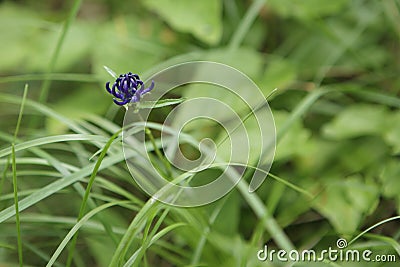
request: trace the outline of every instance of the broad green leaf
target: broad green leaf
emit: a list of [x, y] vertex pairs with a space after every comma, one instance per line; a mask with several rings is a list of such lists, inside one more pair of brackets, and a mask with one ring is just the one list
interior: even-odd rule
[[388, 118], [388, 122], [389, 121], [387, 130], [384, 134], [383, 136], [386, 142], [393, 147], [393, 153], [397, 154], [400, 153], [400, 112], [398, 111], [394, 113]]
[[199, 39], [209, 44], [217, 44], [222, 36], [222, 24], [221, 20], [222, 12], [222, 0], [200, 0], [202, 1], [194, 0], [141, 0], [150, 10], [154, 11], [158, 14], [173, 28], [179, 31], [191, 33]]
[[314, 202], [315, 208], [327, 218], [338, 233], [345, 234], [351, 234], [357, 231], [365, 216], [374, 211], [379, 201], [379, 190], [377, 186], [373, 184], [367, 184], [358, 176], [350, 176], [352, 177], [341, 178], [341, 180], [329, 182], [325, 185], [326, 190], [320, 194]]
[[374, 136], [365, 136], [367, 137], [362, 137], [352, 140], [353, 139], [335, 142], [338, 148], [331, 156], [338, 158], [337, 163], [341, 163], [329, 168], [332, 170], [334, 166], [345, 168], [348, 173], [354, 173], [362, 171], [367, 169], [378, 164], [378, 168], [380, 162], [385, 160], [389, 151], [388, 147], [387, 147], [382, 138]]
[[[277, 145], [274, 159], [277, 160], [286, 159], [297, 154], [304, 154], [304, 151], [307, 147], [307, 143], [310, 136], [310, 132], [306, 129], [302, 125], [301, 121], [297, 121], [286, 133]], [[275, 111], [273, 112], [276, 128], [279, 132], [280, 126], [289, 118], [289, 113], [284, 111]]]
[[391, 160], [385, 164], [381, 175], [380, 178], [383, 184], [382, 185], [382, 190], [383, 195], [390, 198], [393, 197], [398, 196], [400, 191], [400, 166], [397, 160]]
[[380, 179], [382, 183], [382, 195], [388, 198], [394, 198], [396, 201], [397, 209], [397, 213], [400, 214], [400, 194], [399, 196], [400, 188], [400, 166], [398, 162], [399, 161], [392, 159], [394, 160], [391, 160], [385, 164], [381, 176], [380, 174]]
[[323, 127], [323, 134], [330, 138], [336, 139], [351, 138], [366, 135], [378, 135], [382, 133], [387, 126], [387, 117], [388, 113], [385, 107], [381, 106], [364, 104], [353, 104], [341, 112], [329, 123]]

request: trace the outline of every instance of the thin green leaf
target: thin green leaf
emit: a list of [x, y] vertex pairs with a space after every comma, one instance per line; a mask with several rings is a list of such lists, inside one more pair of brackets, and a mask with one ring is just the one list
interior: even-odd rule
[[[92, 173], [89, 179], [89, 180], [81, 205], [79, 213], [77, 220], [79, 221], [82, 218], [86, 208], [86, 204], [89, 198], [89, 195], [94, 182], [96, 176], [99, 170], [101, 164], [103, 160], [107, 153], [107, 152], [114, 140], [122, 131], [122, 129], [118, 130], [113, 136], [112, 135], [104, 147], [95, 165]], [[73, 238], [71, 244], [70, 250], [69, 252], [66, 266], [70, 266], [72, 262], [73, 257], [76, 243], [78, 235], [78, 233], [76, 233]]]
[[116, 201], [118, 202], [108, 203], [104, 204], [92, 210], [82, 217], [82, 219], [74, 225], [74, 226], [68, 233], [59, 245], [47, 264], [46, 267], [49, 267], [53, 265], [63, 250], [71, 239], [75, 234], [89, 219], [103, 210], [116, 205], [120, 205], [126, 203], [128, 203], [128, 201]]
[[152, 245], [158, 240], [165, 235], [171, 231], [179, 227], [188, 225], [185, 223], [175, 223], [175, 224], [168, 226], [167, 227], [163, 229], [151, 238], [151, 241], [145, 246], [147, 247], [142, 246], [134, 253], [124, 265], [124, 267], [128, 267], [133, 265], [138, 256], [140, 255], [142, 251], [146, 249]]
[[185, 101], [187, 99], [185, 98], [180, 98], [176, 99], [164, 99], [157, 101], [143, 101], [139, 102], [138, 108], [140, 109], [151, 108], [158, 108], [173, 105], [179, 104]]
[[[82, 0], [75, 0], [67, 18], [67, 19], [64, 24], [63, 27], [61, 34], [57, 42], [56, 47], [52, 56], [51, 59], [48, 69], [47, 73], [52, 73], [55, 67], [58, 58], [67, 33], [69, 29], [71, 24], [75, 18], [77, 14], [81, 4]], [[47, 77], [44, 81], [40, 90], [39, 101], [41, 103], [43, 103], [47, 101], [48, 93], [50, 88], [51, 82], [50, 78], [49, 80]]]

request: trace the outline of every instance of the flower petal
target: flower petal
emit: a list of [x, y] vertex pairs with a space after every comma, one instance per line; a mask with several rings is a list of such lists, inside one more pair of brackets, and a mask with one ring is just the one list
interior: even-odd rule
[[106, 89], [111, 95], [112, 93], [112, 92], [109, 86], [110, 82], [107, 82], [106, 85]]
[[118, 101], [118, 100], [114, 98], [113, 100], [115, 104], [120, 105], [121, 106], [126, 104], [130, 102], [129, 99], [125, 99], [121, 101]]
[[[154, 82], [153, 79], [151, 85], [147, 88], [143, 90], [141, 88], [141, 92], [140, 95], [142, 96], [147, 93], [151, 91], [154, 87]], [[143, 89], [143, 84], [142, 87]]]

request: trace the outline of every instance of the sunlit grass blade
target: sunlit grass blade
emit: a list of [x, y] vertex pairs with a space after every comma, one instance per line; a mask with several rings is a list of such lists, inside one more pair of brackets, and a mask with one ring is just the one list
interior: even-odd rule
[[117, 202], [107, 203], [100, 206], [94, 209], [89, 212], [78, 221], [74, 226], [68, 233], [59, 245], [46, 265], [46, 267], [48, 267], [52, 266], [61, 253], [76, 233], [89, 219], [97, 214], [101, 211], [116, 205], [120, 205], [126, 203], [128, 203], [128, 201], [119, 201]]

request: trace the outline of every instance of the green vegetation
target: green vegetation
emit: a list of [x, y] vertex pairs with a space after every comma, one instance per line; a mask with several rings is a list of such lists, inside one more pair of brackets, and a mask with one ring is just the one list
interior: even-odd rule
[[[45, 1], [0, 1], [0, 267], [17, 266], [189, 266], [291, 266], [286, 262], [257, 260], [257, 252], [267, 244], [269, 249], [336, 249], [336, 240], [346, 238], [351, 249], [370, 250], [376, 255], [395, 255], [397, 262], [339, 262], [297, 263], [293, 266], [398, 266], [400, 259], [400, 2], [396, 0], [369, 1], [267, 0], [151, 0], [129, 1], [103, 0]], [[107, 66], [119, 74], [130, 71], [140, 74], [143, 80], [171, 65], [194, 60], [206, 60], [224, 63], [240, 70], [252, 79], [266, 96], [278, 88], [268, 99], [275, 119], [277, 135], [276, 152], [270, 175], [255, 193], [248, 193], [249, 179], [244, 179], [226, 196], [211, 204], [194, 208], [177, 208], [153, 200], [136, 185], [125, 163], [120, 134], [125, 109], [114, 105], [104, 86], [111, 76], [102, 67]], [[159, 128], [171, 108], [164, 101], [151, 114], [153, 135], [149, 134], [146, 141], [153, 163], [168, 174], [171, 170], [156, 147], [160, 142]], [[197, 141], [207, 137], [217, 140], [223, 138], [224, 130], [199, 120], [185, 132]], [[188, 99], [210, 92], [210, 97], [223, 97], [204, 84], [177, 89], [170, 97]], [[182, 145], [183, 152], [194, 157], [198, 154], [198, 148]], [[202, 174], [213, 178], [219, 171], [211, 168]], [[258, 132], [249, 119], [249, 130], [252, 135]]]

